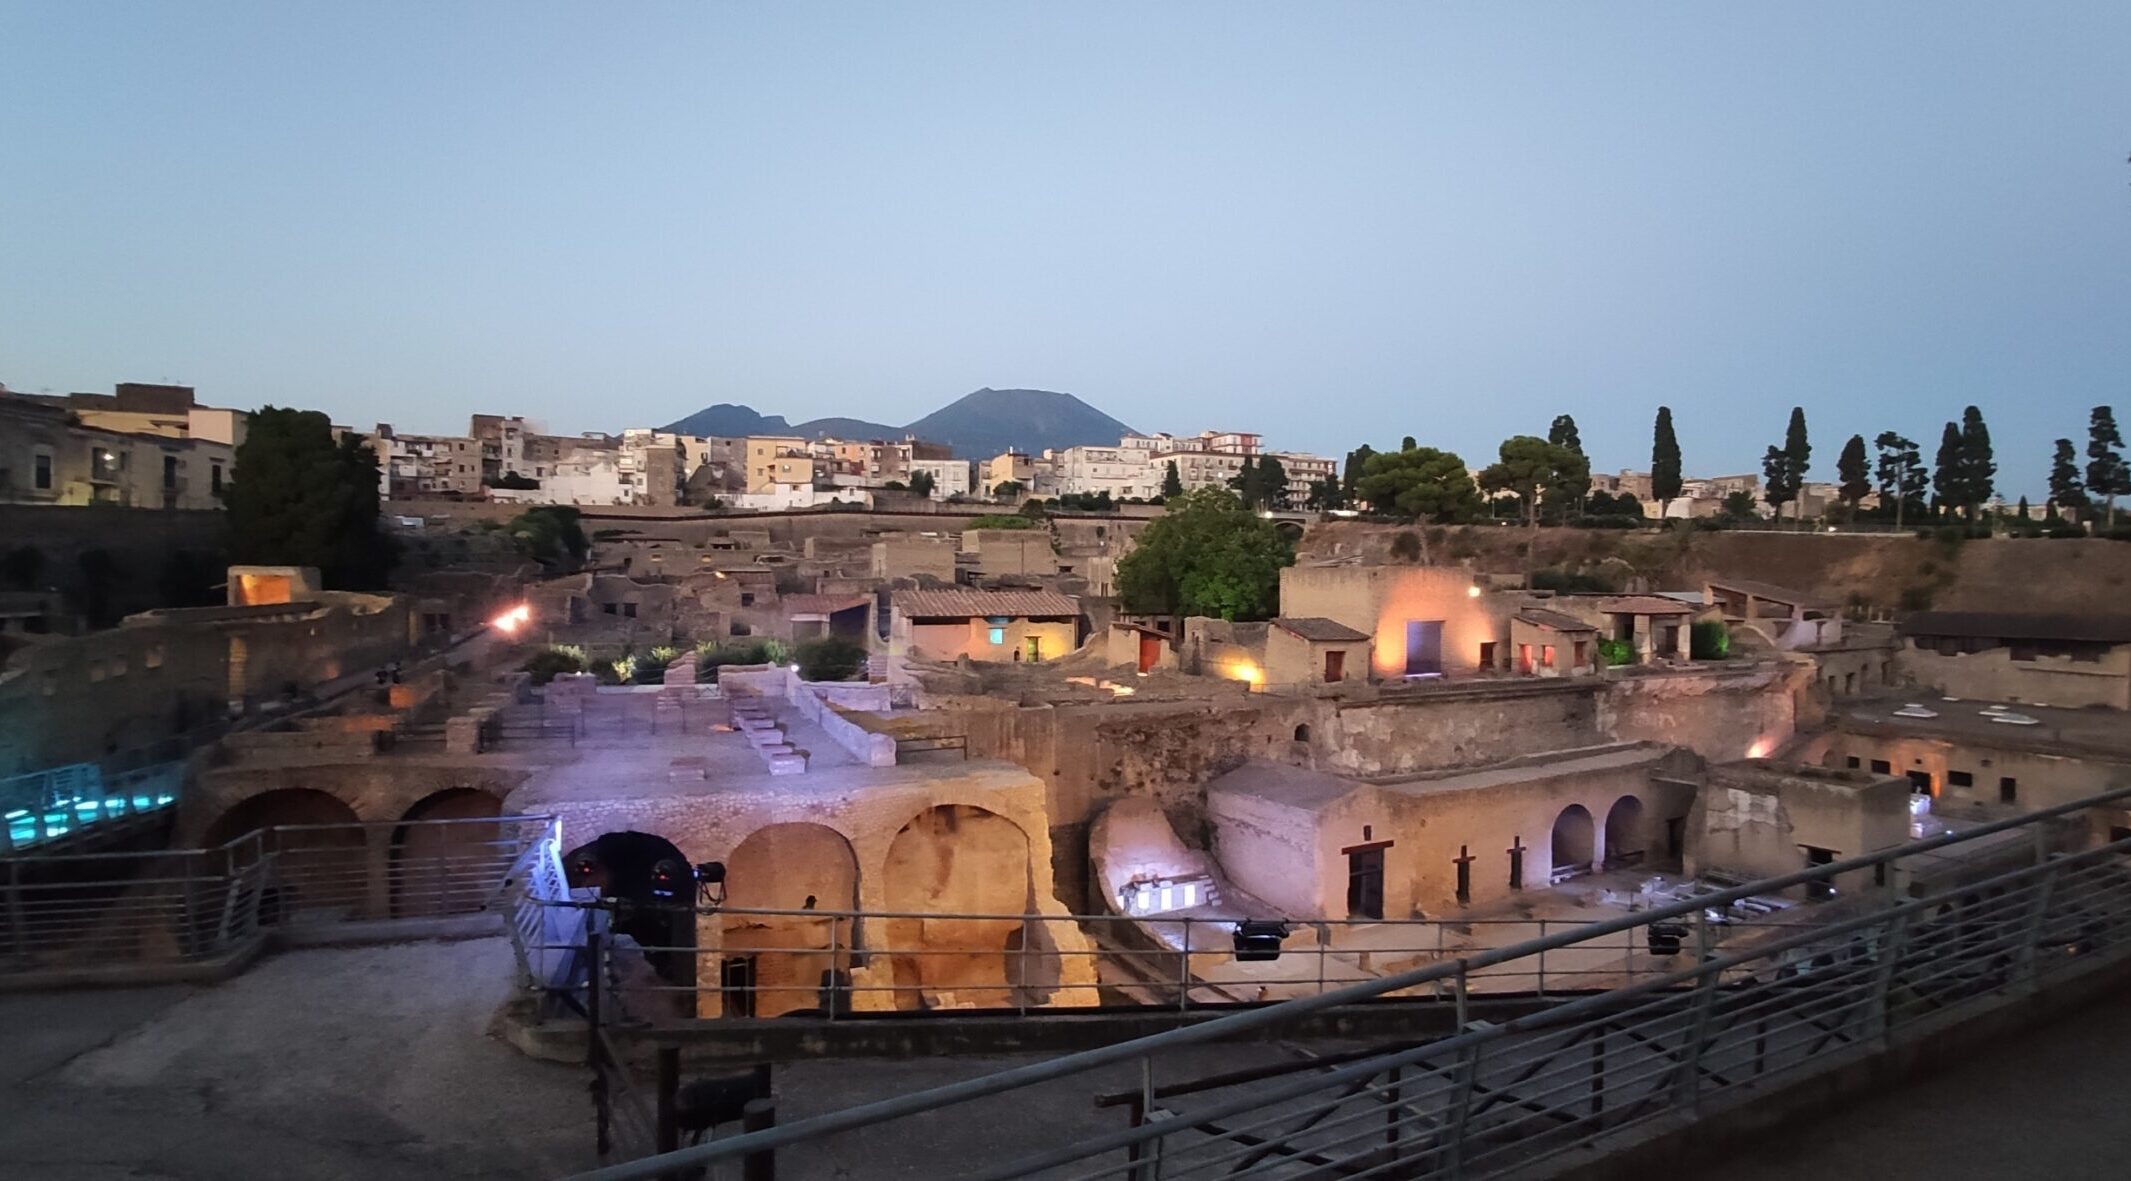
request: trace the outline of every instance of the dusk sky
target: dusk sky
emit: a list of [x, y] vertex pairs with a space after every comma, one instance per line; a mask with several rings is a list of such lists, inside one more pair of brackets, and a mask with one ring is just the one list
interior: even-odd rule
[[1484, 464], [1501, 439], [1573, 412], [1596, 468], [1647, 467], [1654, 407], [1672, 405], [1691, 475], [1753, 470], [1795, 403], [1806, 407], [1815, 443], [1812, 479], [1831, 479], [1843, 439], [1895, 427], [1933, 451], [1942, 422], [1979, 403], [1997, 441], [2001, 492], [2040, 498], [2050, 439], [2083, 436], [2089, 406], [2131, 399], [2131, 4], [1180, 4], [73, 4], [0, 0], [0, 384], [26, 391], [106, 390], [125, 379], [191, 383], [210, 404], [318, 406], [349, 426], [463, 433], [469, 411], [523, 413], [560, 432], [660, 424], [720, 400], [800, 419], [832, 413], [907, 422], [978, 386], [1069, 390], [1142, 430], [1257, 429], [1275, 446], [1333, 454], [1410, 434]]

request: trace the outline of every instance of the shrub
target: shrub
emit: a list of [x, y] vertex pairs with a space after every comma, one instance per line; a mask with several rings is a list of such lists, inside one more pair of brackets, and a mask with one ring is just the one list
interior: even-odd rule
[[1391, 556], [1403, 562], [1418, 562], [1422, 555], [1421, 536], [1411, 531], [1402, 531], [1394, 536], [1390, 549]]
[[582, 673], [586, 667], [583, 652], [563, 646], [556, 646], [534, 653], [521, 668], [530, 674], [531, 684], [538, 686], [545, 686], [557, 675]]
[[1608, 579], [1587, 573], [1573, 572], [1557, 568], [1549, 568], [1533, 572], [1528, 579], [1530, 589], [1569, 593], [1608, 593], [1616, 589]]
[[624, 656], [616, 660], [599, 662], [592, 670], [602, 684], [611, 685], [625, 684], [633, 681], [635, 670], [635, 661], [633, 656]]
[[1610, 667], [1627, 666], [1636, 663], [1636, 654], [1631, 641], [1617, 638], [1601, 638], [1598, 642], [1598, 655], [1601, 665]]
[[965, 525], [964, 529], [1032, 529], [1038, 527], [1038, 522], [1022, 515], [989, 514], [970, 519]]
[[1722, 660], [1729, 656], [1731, 640], [1727, 623], [1717, 620], [1709, 620], [1692, 624], [1690, 630], [1690, 653], [1692, 658], [1698, 660]]
[[811, 681], [839, 681], [852, 679], [866, 668], [867, 654], [863, 646], [847, 639], [831, 636], [799, 644], [796, 652], [801, 678]]
[[698, 647], [698, 678], [708, 682], [717, 682], [719, 669], [726, 665], [787, 664], [792, 656], [790, 646], [776, 639], [761, 638], [719, 648], [706, 644]]

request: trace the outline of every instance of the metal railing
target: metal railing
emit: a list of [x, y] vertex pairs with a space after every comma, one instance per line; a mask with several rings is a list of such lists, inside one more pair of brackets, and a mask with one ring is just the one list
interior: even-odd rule
[[496, 910], [505, 884], [524, 869], [534, 848], [554, 846], [550, 817], [508, 817], [272, 827], [258, 830], [214, 848], [0, 858], [0, 979], [48, 975], [90, 976], [215, 961], [250, 952], [269, 931], [477, 914]]
[[[1128, 1125], [1113, 1133], [1075, 1137], [1042, 1121], [1025, 1122], [1000, 1159], [961, 1162], [965, 1177], [1158, 1178], [1319, 1176], [1480, 1178], [1559, 1171], [1661, 1121], [1695, 1117], [1844, 1060], [1915, 1040], [2063, 978], [2123, 965], [2131, 956], [2131, 838], [2095, 843], [2131, 792], [2125, 790], [1531, 940], [1077, 1054], [586, 1173], [598, 1181], [659, 1177], [681, 1167], [709, 1166], [724, 1177], [745, 1158], [775, 1151], [803, 1168], [838, 1150], [832, 1138], [1109, 1069], [1137, 1072]], [[1632, 931], [1681, 942], [1671, 970], [1496, 1023], [1471, 1020], [1475, 979], [1487, 970]], [[1281, 1031], [1323, 1009], [1439, 988], [1458, 1019], [1455, 1035], [1298, 1062], [1277, 1047]], [[1710, 910], [1760, 894], [1829, 891], [1840, 881], [1851, 895], [1821, 908], [1821, 919], [1725, 950], [1712, 935]], [[1270, 1064], [1207, 1078], [1177, 1080], [1178, 1052], [1217, 1041], [1282, 1056]]]

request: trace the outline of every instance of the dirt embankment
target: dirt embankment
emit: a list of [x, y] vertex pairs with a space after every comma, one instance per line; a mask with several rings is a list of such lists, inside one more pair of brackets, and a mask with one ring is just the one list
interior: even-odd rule
[[1929, 609], [2125, 613], [2131, 580], [2131, 543], [2096, 540], [1992, 539], [1950, 544], [1911, 536], [1743, 531], [1669, 531], [1665, 533], [1504, 526], [1410, 527], [1354, 522], [1332, 522], [1309, 529], [1299, 548], [1302, 561], [1358, 556], [1366, 561], [1423, 560], [1438, 563], [1468, 563], [1485, 572], [1506, 574], [1548, 570], [1590, 575], [1617, 589], [1695, 589], [1709, 576], [1754, 579], [1813, 593], [1831, 603], [1871, 612]]

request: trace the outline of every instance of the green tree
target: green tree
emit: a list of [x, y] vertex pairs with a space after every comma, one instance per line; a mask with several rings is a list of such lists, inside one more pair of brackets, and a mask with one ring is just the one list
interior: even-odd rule
[[1173, 458], [1167, 462], [1160, 495], [1166, 500], [1171, 497], [1181, 496], [1184, 492], [1184, 488], [1177, 463]]
[[1370, 457], [1359, 486], [1360, 494], [1380, 511], [1392, 512], [1404, 518], [1447, 523], [1472, 519], [1482, 510], [1478, 490], [1463, 460], [1454, 453], [1433, 448], [1418, 448]]
[[237, 448], [227, 499], [233, 561], [238, 564], [317, 566], [326, 585], [347, 589], [378, 589], [384, 586], [397, 553], [379, 527], [380, 465], [362, 436], [350, 432], [335, 441], [330, 421], [324, 413], [266, 406], [250, 417], [245, 442]]
[[1766, 449], [1762, 467], [1764, 484], [1763, 498], [1772, 508], [1779, 525], [1782, 518], [1783, 507], [1797, 499], [1800, 483], [1793, 467], [1791, 455], [1787, 450], [1771, 445]]
[[1583, 455], [1578, 428], [1572, 416], [1563, 414], [1555, 417], [1550, 425], [1548, 442], [1563, 447]]
[[1943, 510], [1959, 510], [1966, 502], [1966, 474], [1960, 428], [1950, 420], [1944, 425], [1941, 442], [1935, 458], [1932, 488], [1937, 506]]
[[1350, 504], [1358, 503], [1363, 499], [1358, 492], [1359, 481], [1364, 473], [1367, 460], [1377, 454], [1371, 446], [1365, 444], [1347, 453], [1343, 470], [1342, 488], [1346, 501]]
[[2115, 522], [2115, 501], [2119, 495], [2131, 494], [2131, 467], [2127, 467], [2122, 455], [2123, 440], [2113, 417], [2113, 409], [2105, 405], [2094, 407], [2091, 413], [2087, 457], [2086, 490], [2089, 495], [2102, 497], [2106, 505], [2108, 526], [2113, 529]]
[[1406, 436], [1402, 438], [1401, 446], [1401, 450], [1408, 451], [1417, 449], [1417, 439], [1413, 436]]
[[1846, 444], [1838, 460], [1839, 492], [1840, 498], [1853, 512], [1872, 488], [1866, 445], [1861, 435], [1853, 435]]
[[1340, 483], [1336, 478], [1327, 477], [1312, 481], [1306, 507], [1313, 510], [1323, 511], [1345, 508], [1345, 501]]
[[1542, 492], [1542, 505], [1553, 519], [1559, 520], [1577, 512], [1589, 493], [1591, 482], [1589, 461], [1581, 452], [1565, 445], [1556, 444], [1559, 454], [1556, 459], [1553, 477]]
[[1257, 467], [1257, 498], [1255, 502], [1259, 507], [1278, 510], [1290, 507], [1291, 498], [1290, 481], [1284, 466], [1275, 455], [1263, 455], [1259, 460]]
[[794, 651], [801, 678], [808, 681], [840, 681], [853, 679], [865, 669], [868, 659], [866, 649], [860, 644], [840, 636], [828, 636], [800, 643]]
[[1505, 493], [1518, 498], [1527, 525], [1534, 528], [1538, 525], [1541, 493], [1572, 481], [1579, 470], [1584, 488], [1588, 487], [1588, 462], [1568, 449], [1533, 436], [1514, 436], [1500, 445], [1498, 462], [1489, 466], [1479, 474], [1480, 487], [1491, 493]]
[[1976, 508], [1990, 501], [1995, 492], [1994, 477], [1997, 470], [1988, 430], [1978, 407], [1971, 405], [1964, 409], [1960, 431], [1960, 476], [1964, 507], [1970, 520], [1974, 519]]
[[993, 496], [1001, 500], [1010, 500], [1020, 495], [1025, 488], [1019, 481], [1011, 480], [999, 482], [992, 490]]
[[1231, 490], [1208, 486], [1185, 494], [1139, 535], [1136, 547], [1117, 563], [1116, 586], [1125, 611], [1142, 614], [1212, 616], [1230, 620], [1267, 619], [1278, 611], [1279, 571], [1295, 561], [1292, 545], [1275, 525], [1248, 510]]
[[1669, 502], [1680, 495], [1682, 490], [1682, 459], [1669, 407], [1660, 406], [1657, 413], [1654, 429], [1651, 475], [1651, 494], [1659, 500], [1661, 521], [1669, 511]]
[[932, 497], [936, 488], [936, 479], [930, 471], [920, 470], [913, 473], [909, 481], [909, 491], [915, 496], [928, 499]]
[[573, 505], [544, 505], [530, 508], [511, 520], [504, 529], [522, 554], [545, 565], [564, 567], [581, 563], [589, 551], [589, 541], [582, 528], [580, 511]]
[[1721, 503], [1720, 510], [1725, 517], [1741, 521], [1749, 519], [1754, 515], [1754, 501], [1751, 494], [1743, 490], [1728, 493]]
[[1784, 466], [1788, 476], [1790, 499], [1795, 502], [1794, 519], [1802, 515], [1803, 501], [1801, 494], [1810, 465], [1811, 448], [1808, 437], [1806, 420], [1802, 407], [1793, 407], [1787, 427], [1783, 452], [1786, 462]]
[[2088, 502], [2085, 485], [2077, 461], [2074, 444], [2067, 437], [2055, 440], [2055, 449], [2049, 477], [2050, 502], [2053, 509], [2070, 508], [2077, 510], [2084, 508]]
[[1908, 503], [1922, 496], [1929, 484], [1928, 476], [1922, 464], [1918, 444], [1892, 431], [1882, 431], [1873, 442], [1878, 454], [1876, 471], [1883, 510], [1890, 501], [1894, 507], [1896, 528], [1900, 528]]

